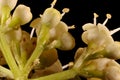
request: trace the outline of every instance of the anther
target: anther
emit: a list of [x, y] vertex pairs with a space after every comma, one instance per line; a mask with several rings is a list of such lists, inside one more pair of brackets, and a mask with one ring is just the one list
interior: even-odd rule
[[110, 15], [112, 14], [106, 14], [106, 18], [107, 17], [105, 21], [104, 20], [103, 24], [104, 26], [107, 22], [109, 18], [110, 20], [112, 16]]
[[67, 13], [71, 10], [69, 8], [65, 8], [61, 11], [64, 13], [61, 14], [62, 18], [65, 14], [66, 13]]
[[93, 21], [95, 22], [93, 22], [96, 26], [97, 20], [96, 20], [98, 16], [96, 13], [95, 13], [93, 13], [94, 17]]
[[53, 2], [51, 3], [51, 7], [52, 9], [55, 5], [57, 1], [58, 0], [53, 0]]

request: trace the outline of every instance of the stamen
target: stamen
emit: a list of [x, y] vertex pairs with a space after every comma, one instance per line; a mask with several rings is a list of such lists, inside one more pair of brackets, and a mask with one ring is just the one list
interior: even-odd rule
[[35, 29], [34, 27], [31, 31], [30, 36], [30, 40], [32, 38], [35, 30]]
[[120, 28], [117, 28], [115, 29], [111, 31], [110, 30], [110, 35], [112, 35], [117, 32], [120, 31]]
[[94, 17], [93, 21], [95, 22], [93, 22], [96, 26], [97, 20], [96, 20], [98, 16], [96, 13], [95, 13], [93, 13]]
[[69, 26], [68, 29], [74, 29], [75, 27], [75, 25], [71, 25], [73, 26]]
[[105, 21], [104, 20], [103, 24], [104, 26], [107, 22], [109, 18], [110, 20], [112, 16], [110, 15], [112, 14], [106, 14], [106, 18], [107, 17]]
[[69, 62], [69, 63], [63, 66], [62, 65], [62, 69], [65, 69], [69, 67], [73, 66], [74, 63], [73, 62]]
[[51, 3], [51, 7], [52, 9], [55, 5], [57, 1], [58, 0], [53, 0], [53, 2]]
[[69, 8], [65, 8], [61, 11], [64, 13], [61, 14], [62, 18], [65, 14], [66, 13], [67, 13], [71, 10]]

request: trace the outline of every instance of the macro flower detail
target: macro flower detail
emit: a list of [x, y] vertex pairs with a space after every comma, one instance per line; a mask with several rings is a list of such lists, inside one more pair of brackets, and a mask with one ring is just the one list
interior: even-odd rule
[[[16, 7], [17, 1], [18, 0], [9, 0], [11, 1], [7, 0], [1, 0], [0, 4], [0, 8], [2, 11], [0, 13], [0, 19], [1, 23], [0, 24], [5, 26], [5, 30], [6, 28], [8, 30], [12, 27], [16, 28], [17, 25], [17, 28], [21, 25], [28, 23], [32, 18], [32, 14], [29, 7], [28, 7], [24, 5], [19, 5], [15, 8], [15, 5]], [[16, 9], [14, 11], [12, 15], [10, 13], [14, 8]]]
[[[17, 0], [9, 0], [11, 1], [7, 0], [1, 0], [0, 5], [0, 9], [3, 11], [0, 11], [0, 22], [1, 20], [0, 24], [1, 30], [4, 34], [5, 33], [6, 38], [9, 44], [12, 40], [16, 41], [20, 41], [21, 39], [22, 33], [21, 35], [21, 30], [20, 26], [25, 24], [29, 22], [32, 18], [32, 14], [29, 7], [28, 7], [24, 5], [18, 5], [15, 9], [16, 3], [17, 5]], [[10, 14], [10, 12], [15, 8], [14, 12], [12, 13], [14, 14]], [[12, 37], [9, 36], [12, 35]]]
[[[68, 32], [68, 29], [72, 29], [75, 28], [73, 24], [73, 26], [68, 26], [67, 24], [62, 21], [61, 20], [64, 15], [69, 12], [69, 9], [68, 8], [64, 8], [62, 11], [64, 12], [62, 14], [57, 10], [54, 8], [54, 6], [56, 2], [56, 0], [54, 0], [51, 5], [51, 7], [46, 9], [42, 15], [40, 15], [40, 18], [38, 18], [32, 21], [33, 22], [29, 25], [34, 28], [32, 29], [31, 34], [31, 38], [33, 34], [35, 29], [36, 29], [36, 33], [38, 37], [39, 35], [39, 34], [41, 31], [42, 27], [44, 27], [43, 25], [45, 24], [46, 25], [50, 28], [49, 33], [49, 39], [50, 39], [48, 43], [49, 43], [48, 48], [54, 48], [54, 47], [62, 50], [66, 50], [73, 49], [75, 45], [75, 41], [71, 34]], [[66, 41], [68, 42], [65, 42]]]
[[[75, 50], [77, 48], [74, 36], [69, 32], [69, 29], [73, 29], [76, 27], [73, 25], [69, 26], [63, 21], [62, 20], [65, 14], [69, 12], [71, 10], [68, 8], [63, 8], [62, 13], [54, 7], [57, 1], [58, 0], [53, 0], [50, 7], [48, 8], [37, 18], [32, 21], [32, 15], [30, 7], [20, 4], [16, 7], [15, 7], [17, 3], [17, 0], [0, 0], [0, 80], [4, 80], [2, 79], [9, 80], [82, 80], [81, 76], [82, 77], [86, 78], [86, 80], [120, 80], [120, 66], [119, 62], [115, 61], [120, 59], [120, 42], [113, 39], [112, 35], [120, 30], [120, 28], [114, 29], [115, 30], [110, 30], [105, 26], [108, 20], [112, 18], [110, 14], [106, 14], [106, 18], [107, 17], [103, 23], [97, 23], [97, 19], [98, 15], [94, 13], [93, 23], [87, 23], [82, 26], [83, 31], [84, 31], [81, 36], [82, 40], [82, 41], [87, 45], [83, 47], [79, 47], [76, 51], [74, 55], [74, 60], [66, 63], [62, 65], [62, 61], [59, 58], [59, 54], [58, 50], [67, 52], [67, 50], [71, 52]], [[30, 22], [30, 24], [27, 29], [27, 31], [22, 29], [21, 27]], [[66, 56], [65, 57], [66, 62], [68, 60], [67, 59], [72, 57]], [[30, 29], [32, 28], [31, 32], [27, 32], [29, 27]]]
[[85, 42], [88, 46], [91, 46], [88, 48], [92, 48], [96, 51], [102, 50], [106, 48], [108, 51], [108, 47], [113, 44], [115, 44], [114, 39], [113, 40], [112, 35], [116, 32], [120, 30], [119, 28], [113, 30], [109, 30], [105, 25], [107, 22], [109, 18], [110, 20], [111, 16], [110, 14], [106, 14], [107, 19], [103, 22], [103, 24], [98, 23], [97, 25], [96, 23], [96, 19], [98, 16], [95, 12], [94, 14], [94, 23], [92, 24], [93, 23], [88, 23], [82, 26], [82, 27], [84, 31], [82, 35], [82, 39], [84, 43]]
[[[114, 42], [113, 41], [113, 40], [110, 34], [110, 32], [105, 25], [105, 23], [106, 21], [104, 23], [102, 24], [98, 23], [96, 26], [96, 19], [98, 16], [95, 12], [94, 14], [94, 23], [92, 24], [93, 23], [88, 23], [82, 26], [82, 27], [85, 32], [83, 32], [82, 36], [82, 40], [87, 44], [92, 44], [92, 43], [97, 45], [97, 46], [101, 45], [99, 46], [104, 45]], [[107, 20], [111, 18], [111, 15], [109, 14], [107, 14], [107, 19], [105, 19]]]

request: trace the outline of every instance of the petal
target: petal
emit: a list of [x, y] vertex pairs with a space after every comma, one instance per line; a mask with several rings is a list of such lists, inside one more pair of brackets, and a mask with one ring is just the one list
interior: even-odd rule
[[55, 28], [50, 29], [50, 35], [52, 39], [54, 38], [55, 39], [61, 36], [63, 33], [68, 31], [68, 27], [67, 24], [62, 21], [60, 21], [57, 26], [53, 27]]
[[97, 26], [91, 23], [88, 23], [84, 25], [83, 24], [82, 28], [84, 31], [87, 30], [91, 29]]
[[64, 50], [70, 50], [74, 48], [75, 46], [75, 39], [74, 38], [70, 33], [66, 32], [65, 33], [64, 32], [60, 38], [61, 44], [61, 46], [57, 49]]
[[67, 32], [68, 30], [68, 26], [65, 22], [61, 21], [60, 21], [56, 27], [55, 27], [57, 31], [57, 28], [59, 33], [60, 31], [58, 30], [61, 30], [63, 32]]
[[99, 30], [100, 34], [105, 41], [105, 44], [109, 44], [108, 45], [113, 43], [114, 41], [110, 33], [109, 29], [105, 26], [101, 24], [99, 24], [97, 25]]
[[31, 22], [30, 27], [36, 28], [40, 27], [41, 23], [41, 18], [37, 18], [35, 19]]
[[82, 40], [87, 44], [91, 42], [95, 42], [99, 40], [98, 37], [99, 39], [99, 35], [97, 27], [89, 29], [87, 31], [83, 32], [82, 36]]

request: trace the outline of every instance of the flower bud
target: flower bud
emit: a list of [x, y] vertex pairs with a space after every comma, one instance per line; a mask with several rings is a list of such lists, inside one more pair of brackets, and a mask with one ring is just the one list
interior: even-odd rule
[[1, 9], [0, 14], [0, 21], [1, 23], [0, 24], [4, 24], [6, 20], [7, 20], [10, 15], [10, 11], [16, 6], [17, 0], [0, 0], [0, 11]]
[[11, 27], [13, 27], [17, 25], [23, 25], [29, 22], [32, 18], [32, 14], [29, 7], [28, 7], [24, 5], [19, 5], [15, 10], [12, 17], [11, 23], [8, 25]]
[[42, 23], [48, 24], [50, 27], [54, 27], [59, 23], [61, 19], [61, 15], [59, 11], [53, 8], [50, 8], [46, 9], [42, 16], [41, 21], [42, 19]]
[[1, 8], [5, 6], [10, 6], [8, 7], [12, 10], [16, 5], [18, 0], [0, 0], [0, 11], [1, 9]]

